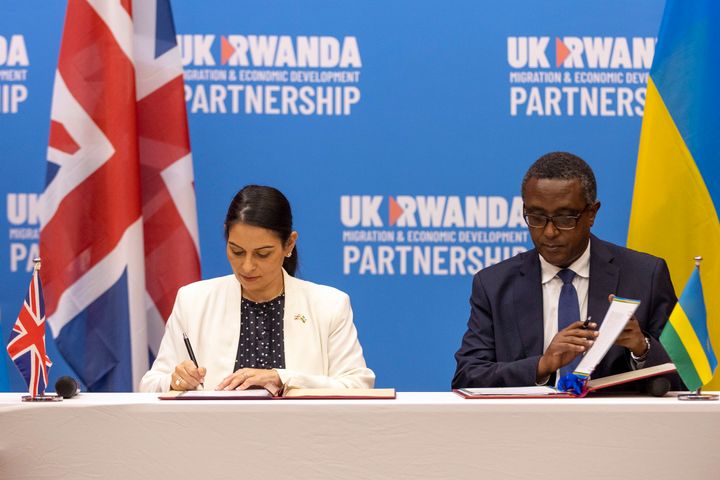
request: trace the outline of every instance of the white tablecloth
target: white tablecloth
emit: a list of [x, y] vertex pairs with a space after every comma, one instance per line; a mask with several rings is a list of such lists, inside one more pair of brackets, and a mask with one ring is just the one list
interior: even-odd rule
[[720, 478], [720, 402], [682, 402], [673, 397], [495, 400], [465, 400], [452, 393], [402, 393], [392, 400], [159, 401], [153, 394], [83, 394], [61, 403], [20, 403], [20, 394], [0, 393], [0, 479], [208, 478], [381, 479], [427, 478], [437, 479], [606, 478], [648, 478], [655, 479]]

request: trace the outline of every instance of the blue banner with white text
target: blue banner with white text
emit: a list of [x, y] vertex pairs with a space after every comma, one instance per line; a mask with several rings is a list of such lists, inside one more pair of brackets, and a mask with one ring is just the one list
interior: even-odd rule
[[[582, 156], [595, 170], [602, 207], [593, 230], [600, 238], [625, 244], [648, 71], [652, 63], [664, 0], [561, 1], [458, 2], [337, 2], [322, 0], [247, 2], [172, 0], [172, 6], [185, 74], [185, 92], [193, 156], [203, 279], [230, 273], [221, 229], [228, 204], [237, 189], [251, 183], [274, 185], [289, 197], [295, 214], [301, 278], [336, 287], [350, 294], [356, 323], [368, 366], [377, 374], [377, 386], [407, 391], [448, 390], [455, 366], [454, 355], [467, 324], [472, 274], [532, 247], [523, 218], [519, 186], [525, 169], [546, 151], [567, 150]], [[53, 85], [66, 2], [0, 2], [0, 186], [3, 210], [0, 223], [0, 317], [4, 345], [21, 306], [38, 250], [38, 199], [44, 184]], [[26, 390], [8, 356], [0, 365], [0, 390]], [[71, 373], [48, 334], [48, 353], [53, 362], [50, 385], [61, 375]]]

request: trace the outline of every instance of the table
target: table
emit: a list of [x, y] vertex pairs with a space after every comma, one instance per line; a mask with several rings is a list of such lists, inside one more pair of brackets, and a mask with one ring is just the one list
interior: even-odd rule
[[633, 478], [670, 479], [694, 478], [720, 478], [720, 402], [681, 402], [673, 397], [601, 397], [578, 399], [467, 400], [449, 392], [399, 393], [396, 400], [316, 400], [160, 401], [155, 395], [138, 393], [84, 394], [61, 403], [21, 403], [19, 393], [0, 393], [0, 479], [171, 478], [258, 478], [281, 477], [297, 479], [412, 479]]

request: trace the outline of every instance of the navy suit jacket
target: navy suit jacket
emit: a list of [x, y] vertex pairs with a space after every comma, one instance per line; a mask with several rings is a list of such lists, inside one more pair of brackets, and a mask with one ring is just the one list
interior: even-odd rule
[[[541, 281], [541, 267], [537, 251], [533, 249], [478, 272], [473, 279], [470, 320], [460, 348], [456, 354], [457, 367], [452, 383], [452, 388], [522, 386], [535, 385], [538, 362], [543, 352], [544, 329], [543, 322], [543, 297]], [[657, 340], [677, 300], [665, 260], [615, 245], [591, 236], [588, 313], [599, 326], [609, 307], [608, 294], [640, 300], [641, 304], [635, 314], [642, 330], [650, 338], [651, 346], [645, 366], [656, 365], [671, 361]], [[630, 351], [614, 344], [592, 374], [594, 379], [631, 370]], [[674, 387], [681, 388], [673, 378]]]

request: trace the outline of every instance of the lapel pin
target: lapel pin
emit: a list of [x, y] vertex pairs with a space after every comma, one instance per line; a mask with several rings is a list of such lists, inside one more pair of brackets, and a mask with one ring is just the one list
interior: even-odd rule
[[296, 314], [294, 317], [295, 320], [298, 320], [303, 322], [304, 323], [308, 322], [307, 321], [306, 317], [304, 315], [300, 314]]

